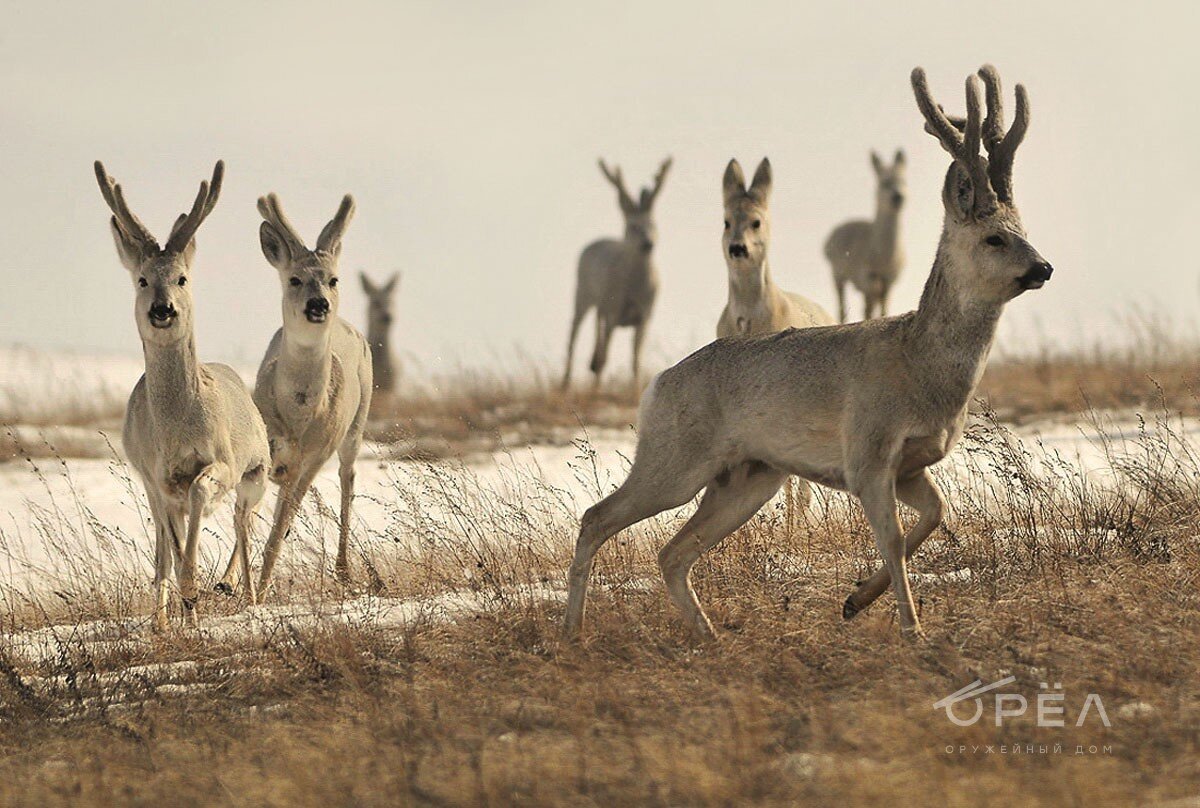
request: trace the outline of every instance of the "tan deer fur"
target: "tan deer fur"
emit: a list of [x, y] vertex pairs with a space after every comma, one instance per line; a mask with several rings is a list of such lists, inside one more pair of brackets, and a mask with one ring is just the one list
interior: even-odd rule
[[[891, 583], [898, 603], [900, 630], [909, 637], [922, 634], [907, 575], [908, 558], [942, 520], [943, 499], [928, 469], [949, 453], [963, 433], [968, 403], [983, 372], [1004, 305], [1024, 291], [1041, 287], [1053, 271], [1027, 239], [1012, 196], [1012, 160], [1028, 126], [1029, 108], [1024, 88], [1017, 86], [1015, 123], [1005, 132], [998, 74], [988, 65], [978, 72], [987, 90], [987, 115], [982, 117], [978, 78], [972, 74], [966, 83], [967, 119], [954, 124], [931, 98], [922, 69], [913, 70], [912, 85], [927, 126], [953, 158], [943, 190], [944, 224], [935, 261], [917, 311], [845, 325], [787, 331], [759, 337], [718, 339], [654, 378], [641, 400], [636, 458], [624, 484], [584, 514], [568, 581], [565, 634], [576, 637], [582, 627], [587, 583], [595, 554], [610, 537], [640, 520], [686, 503], [704, 489], [700, 507], [658, 554], [668, 593], [696, 633], [709, 638], [714, 632], [690, 585], [690, 571], [698, 557], [742, 525], [773, 496], [789, 473], [857, 496], [864, 509], [885, 565], [853, 591], [842, 608], [847, 619], [870, 605]], [[920, 515], [906, 535], [899, 520], [898, 500]]]
[[[112, 213], [110, 227], [121, 262], [131, 274], [135, 291], [135, 319], [144, 350], [145, 372], [130, 395], [123, 430], [123, 449], [145, 488], [156, 533], [154, 582], [156, 591], [155, 629], [168, 628], [169, 579], [173, 568], [189, 622], [196, 621], [198, 547], [202, 520], [228, 492], [236, 491], [235, 520], [236, 545], [222, 581], [230, 591], [236, 585], [238, 568], [249, 570], [249, 546], [254, 512], [264, 493], [269, 452], [266, 429], [246, 387], [235, 371], [224, 365], [199, 363], [196, 350], [191, 279], [197, 229], [216, 204], [223, 180], [224, 164], [217, 162], [211, 182], [202, 182], [193, 209], [177, 219], [164, 248], [128, 208], [121, 189], [97, 160], [95, 170], [100, 189]], [[251, 602], [255, 598], [248, 572], [245, 577]]]
[[367, 330], [366, 336], [371, 352], [374, 394], [390, 395], [395, 394], [402, 370], [391, 346], [391, 331], [394, 320], [394, 298], [400, 279], [400, 272], [393, 273], [385, 283], [377, 285], [364, 273], [360, 272], [360, 282], [368, 299]]

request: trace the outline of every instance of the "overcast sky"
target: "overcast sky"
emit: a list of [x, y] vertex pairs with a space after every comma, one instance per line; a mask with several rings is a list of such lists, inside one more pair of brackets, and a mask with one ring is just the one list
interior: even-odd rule
[[[1136, 305], [1189, 326], [1200, 311], [1200, 260], [1190, 238], [1200, 220], [1195, 4], [939, 3], [634, 3], [586, 8], [574, 3], [253, 3], [0, 3], [6, 23], [0, 34], [0, 342], [137, 354], [129, 278], [115, 256], [90, 162], [99, 157], [124, 187], [131, 206], [162, 240], [218, 157], [227, 160], [225, 192], [201, 230], [194, 282], [201, 356], [255, 364], [279, 322], [278, 280], [259, 250], [255, 198], [273, 189], [310, 245], [346, 191], [355, 194], [359, 210], [343, 241], [342, 274], [402, 272], [397, 337], [404, 353], [427, 368], [562, 359], [578, 253], [587, 241], [622, 230], [614, 195], [595, 167], [598, 155], [622, 165], [631, 184], [646, 182], [664, 155], [676, 161], [658, 204], [660, 293], [649, 340], [651, 365], [664, 365], [711, 338], [727, 290], [721, 252], [721, 174], [732, 155], [750, 172], [764, 154], [774, 165], [772, 267], [777, 282], [832, 308], [835, 299], [820, 245], [842, 219], [870, 215], [874, 201], [868, 149], [909, 154], [910, 192], [902, 229], [909, 259], [892, 301], [896, 312], [915, 306], [941, 228], [940, 184], [948, 159], [922, 127], [907, 80], [914, 64], [926, 67], [936, 96], [953, 112], [963, 109], [962, 79], [987, 60], [997, 65], [1008, 87], [1023, 81], [1031, 94], [1032, 126], [1015, 165], [1015, 192], [1031, 240], [1057, 268], [1052, 283], [1011, 303], [1002, 334], [1004, 347], [1118, 337], [1116, 315]], [[340, 313], [360, 325], [365, 304], [357, 282], [347, 282]], [[628, 336], [618, 332], [613, 362], [628, 366]]]

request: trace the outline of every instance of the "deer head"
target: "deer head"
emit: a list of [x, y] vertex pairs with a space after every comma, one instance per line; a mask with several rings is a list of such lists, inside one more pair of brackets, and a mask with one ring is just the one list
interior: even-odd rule
[[645, 253], [652, 251], [657, 235], [656, 227], [653, 219], [653, 207], [672, 163], [672, 158], [667, 158], [661, 165], [655, 176], [653, 185], [642, 189], [636, 202], [625, 187], [621, 169], [610, 170], [602, 159], [598, 161], [602, 173], [618, 192], [618, 201], [625, 220], [625, 240]]
[[386, 283], [376, 286], [365, 273], [360, 272], [360, 279], [362, 287], [368, 298], [368, 332], [375, 334], [386, 333], [393, 320], [393, 308], [394, 294], [400, 279], [400, 272], [393, 273]]
[[723, 182], [724, 214], [723, 250], [728, 266], [735, 271], [749, 271], [758, 269], [763, 264], [769, 244], [770, 234], [770, 222], [768, 204], [772, 186], [772, 170], [768, 159], [764, 157], [757, 168], [749, 188], [745, 184], [744, 174], [736, 159], [731, 159], [724, 173]]
[[191, 269], [196, 247], [195, 234], [199, 226], [211, 212], [219, 197], [225, 167], [221, 160], [216, 163], [211, 181], [202, 181], [192, 209], [178, 217], [171, 230], [166, 246], [162, 248], [147, 228], [131, 211], [124, 197], [122, 187], [111, 178], [100, 161], [95, 161], [94, 169], [102, 195], [112, 213], [110, 227], [120, 260], [131, 275], [135, 288], [135, 317], [141, 338], [145, 341], [160, 344], [171, 343], [189, 336], [193, 326], [193, 302], [190, 284]]
[[890, 166], [884, 162], [876, 152], [872, 151], [870, 156], [877, 181], [877, 211], [899, 212], [905, 200], [905, 188], [906, 162], [903, 150], [897, 150]]
[[[953, 159], [944, 182], [943, 201], [946, 212], [942, 248], [946, 253], [945, 268], [961, 295], [990, 302], [1004, 302], [1030, 289], [1040, 288], [1052, 275], [1052, 268], [1029, 242], [1013, 199], [1012, 171], [1015, 152], [1026, 134], [1030, 118], [1028, 97], [1023, 86], [1017, 84], [1014, 122], [1006, 132], [1000, 81], [996, 69], [988, 64], [966, 79], [966, 118], [950, 118], [932, 98], [922, 68], [913, 69], [912, 84], [918, 106], [926, 121], [926, 130], [934, 135]], [[986, 89], [986, 116], [982, 113], [980, 78]]]
[[339, 302], [338, 281], [338, 262], [343, 234], [355, 210], [353, 197], [345, 195], [336, 214], [321, 231], [314, 251], [308, 248], [286, 217], [274, 193], [258, 199], [257, 207], [264, 220], [260, 226], [260, 242], [262, 251], [269, 263], [277, 269], [282, 286], [284, 325], [294, 334], [321, 334], [337, 316]]

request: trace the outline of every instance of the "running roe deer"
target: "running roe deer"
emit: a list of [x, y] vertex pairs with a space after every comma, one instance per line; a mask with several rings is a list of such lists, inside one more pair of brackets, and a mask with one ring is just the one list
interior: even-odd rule
[[637, 201], [627, 192], [620, 168], [612, 172], [601, 159], [598, 164], [604, 176], [617, 189], [619, 205], [625, 221], [625, 231], [623, 240], [603, 239], [591, 243], [582, 252], [578, 264], [574, 311], [569, 336], [566, 365], [562, 382], [563, 390], [569, 386], [576, 338], [581, 322], [589, 310], [596, 309], [596, 339], [590, 369], [598, 386], [607, 358], [610, 339], [616, 327], [634, 327], [632, 358], [634, 388], [638, 386], [642, 346], [658, 288], [658, 276], [651, 259], [656, 237], [653, 207], [672, 163], [669, 157], [661, 165], [651, 187], [643, 188]]
[[225, 166], [218, 160], [210, 183], [203, 180], [191, 211], [178, 217], [163, 248], [129, 208], [122, 191], [98, 161], [93, 165], [100, 190], [112, 214], [110, 226], [119, 258], [132, 277], [135, 288], [135, 317], [145, 357], [145, 372], [130, 395], [123, 430], [124, 451], [145, 487], [156, 534], [154, 583], [156, 591], [155, 630], [168, 628], [169, 580], [173, 566], [188, 622], [195, 623], [198, 594], [196, 575], [201, 521], [229, 491], [236, 491], [235, 524], [236, 544], [222, 583], [232, 592], [239, 565], [243, 570], [250, 602], [254, 602], [254, 589], [249, 574], [249, 547], [253, 514], [264, 493], [269, 452], [265, 425], [241, 378], [228, 366], [197, 361], [190, 280], [196, 247], [195, 232], [218, 202]]
[[903, 150], [898, 150], [890, 167], [874, 151], [870, 154], [877, 181], [875, 217], [873, 221], [857, 220], [845, 222], [834, 229], [825, 243], [824, 252], [831, 265], [839, 305], [839, 322], [846, 322], [845, 288], [848, 281], [864, 295], [864, 319], [870, 319], [876, 311], [881, 316], [888, 316], [888, 298], [891, 288], [903, 267], [904, 253], [900, 238], [900, 215], [905, 199], [905, 156]]
[[[717, 340], [655, 377], [641, 400], [636, 458], [624, 484], [584, 514], [568, 581], [564, 633], [576, 637], [582, 628], [587, 584], [596, 551], [617, 532], [664, 510], [681, 506], [705, 489], [699, 508], [658, 554], [668, 592], [696, 633], [710, 639], [715, 633], [690, 584], [690, 572], [697, 558], [743, 524], [773, 496], [789, 473], [855, 495], [862, 503], [885, 565], [855, 589], [842, 608], [848, 619], [872, 603], [892, 583], [904, 636], [922, 636], [907, 577], [907, 559], [943, 519], [943, 499], [928, 469], [948, 454], [962, 435], [968, 402], [982, 374], [1005, 303], [1026, 291], [1043, 286], [1053, 269], [1027, 240], [1012, 194], [1013, 157], [1027, 130], [1030, 109], [1024, 88], [1017, 85], [1015, 122], [1005, 133], [998, 73], [989, 65], [979, 71], [987, 91], [987, 115], [982, 117], [978, 78], [972, 74], [966, 81], [967, 116], [959, 128], [932, 99], [920, 67], [912, 72], [912, 86], [927, 128], [953, 157], [942, 192], [945, 216], [938, 252], [917, 311], [902, 315], [837, 326], [787, 331], [760, 337]], [[918, 511], [919, 518], [906, 535], [898, 519], [897, 500]]]
[[373, 386], [370, 352], [364, 336], [338, 316], [338, 262], [343, 234], [354, 212], [353, 198], [346, 194], [334, 218], [322, 230], [312, 251], [306, 246], [284, 214], [275, 193], [259, 199], [261, 249], [268, 262], [278, 270], [282, 291], [283, 326], [275, 334], [259, 367], [254, 396], [270, 434], [271, 479], [280, 485], [273, 526], [265, 547], [258, 595], [265, 598], [284, 535], [288, 533], [300, 504], [322, 466], [337, 451], [341, 494], [338, 550], [335, 569], [340, 581], [349, 583], [348, 540], [355, 475], [354, 465], [362, 442]]
[[370, 347], [374, 392], [386, 396], [395, 393], [401, 370], [391, 347], [390, 335], [393, 322], [394, 294], [400, 281], [400, 273], [396, 272], [382, 285], [376, 286], [365, 273], [360, 272], [360, 281], [368, 300], [367, 331], [366, 337]]

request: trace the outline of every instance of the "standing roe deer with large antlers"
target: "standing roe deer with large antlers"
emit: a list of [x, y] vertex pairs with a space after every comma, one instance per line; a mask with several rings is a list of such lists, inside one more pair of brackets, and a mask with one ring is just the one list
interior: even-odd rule
[[855, 286], [864, 296], [864, 319], [870, 319], [877, 311], [880, 316], [888, 316], [888, 295], [903, 266], [904, 254], [900, 238], [900, 216], [905, 198], [905, 157], [902, 150], [898, 150], [890, 167], [874, 151], [870, 154], [877, 181], [875, 217], [873, 221], [857, 220], [845, 222], [834, 229], [825, 243], [824, 252], [831, 265], [839, 305], [839, 322], [846, 323], [845, 287], [848, 282]]
[[[698, 510], [658, 554], [669, 594], [696, 633], [711, 638], [714, 632], [689, 583], [694, 561], [747, 521], [775, 493], [789, 473], [854, 494], [863, 505], [885, 565], [847, 597], [842, 614], [849, 619], [874, 601], [891, 582], [898, 602], [900, 628], [906, 636], [922, 635], [907, 576], [907, 559], [943, 519], [943, 499], [928, 470], [954, 447], [964, 429], [968, 401], [981, 377], [1005, 303], [1027, 290], [1041, 288], [1053, 269], [1027, 240], [1012, 195], [1013, 155], [1028, 129], [1029, 107], [1024, 88], [1018, 85], [1013, 128], [1004, 130], [999, 76], [987, 65], [979, 71], [987, 90], [987, 116], [982, 116], [978, 80], [973, 74], [966, 82], [967, 118], [959, 129], [932, 99], [922, 69], [913, 70], [912, 87], [928, 128], [953, 158], [943, 189], [945, 219], [937, 256], [916, 312], [841, 326], [786, 331], [769, 336], [717, 340], [656, 377], [641, 400], [636, 458], [625, 483], [584, 514], [569, 577], [564, 632], [575, 637], [582, 627], [587, 583], [596, 551], [613, 535], [644, 518], [684, 504], [705, 488]], [[899, 520], [897, 499], [919, 512], [919, 519], [905, 535]]]
[[188, 621], [195, 623], [197, 595], [196, 572], [201, 521], [229, 491], [236, 491], [235, 524], [236, 544], [222, 582], [232, 591], [239, 566], [243, 569], [250, 602], [255, 601], [249, 574], [249, 545], [253, 514], [264, 493], [269, 452], [265, 425], [240, 376], [226, 365], [199, 363], [196, 352], [190, 279], [196, 247], [194, 234], [218, 201], [223, 178], [223, 162], [216, 163], [211, 182], [202, 182], [192, 210], [177, 219], [163, 248], [128, 207], [122, 191], [97, 160], [94, 166], [101, 193], [113, 214], [109, 222], [119, 257], [135, 284], [135, 318], [144, 352], [145, 372], [130, 395], [123, 430], [124, 451], [145, 487], [156, 532], [154, 585], [156, 589], [155, 629], [168, 628], [169, 580], [173, 567]]
[[672, 163], [670, 157], [662, 163], [651, 187], [642, 189], [637, 202], [627, 191], [620, 168], [612, 172], [601, 159], [598, 165], [606, 178], [617, 189], [620, 208], [625, 221], [625, 234], [622, 240], [602, 239], [589, 244], [581, 254], [578, 265], [574, 312], [570, 328], [566, 364], [562, 382], [563, 389], [569, 387], [576, 338], [581, 322], [589, 310], [596, 309], [596, 340], [590, 367], [597, 387], [607, 360], [610, 339], [616, 327], [633, 326], [632, 373], [635, 390], [639, 382], [641, 351], [658, 287], [658, 276], [651, 259], [656, 237], [653, 207]]
[[321, 231], [313, 251], [307, 247], [284, 214], [275, 193], [259, 199], [261, 249], [268, 262], [277, 269], [281, 281], [283, 325], [274, 336], [260, 366], [253, 398], [263, 415], [271, 441], [271, 479], [280, 485], [272, 529], [265, 547], [258, 596], [265, 597], [284, 536], [288, 533], [300, 504], [322, 466], [337, 451], [341, 499], [336, 573], [343, 583], [349, 583], [348, 541], [355, 476], [354, 464], [361, 446], [373, 387], [370, 351], [364, 336], [338, 316], [338, 262], [343, 234], [354, 211], [353, 198], [346, 194], [334, 218]]

